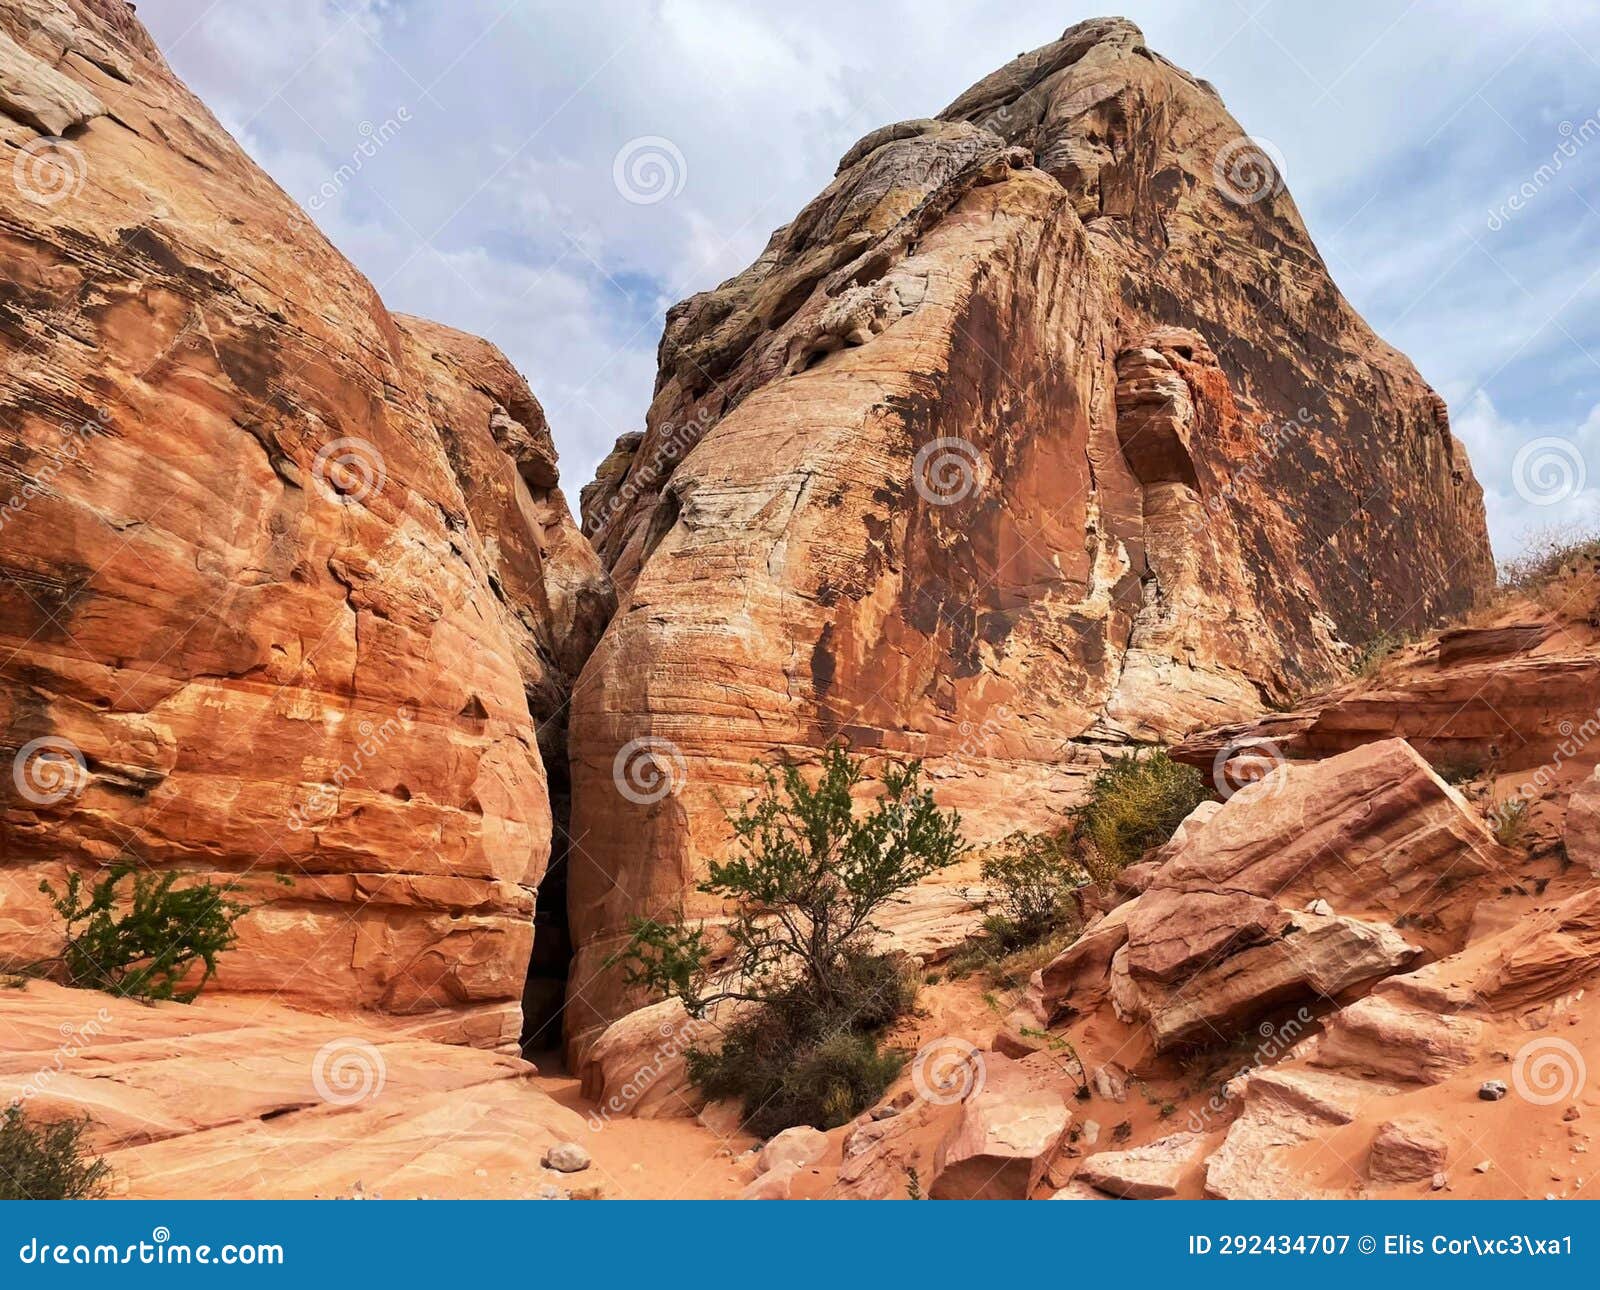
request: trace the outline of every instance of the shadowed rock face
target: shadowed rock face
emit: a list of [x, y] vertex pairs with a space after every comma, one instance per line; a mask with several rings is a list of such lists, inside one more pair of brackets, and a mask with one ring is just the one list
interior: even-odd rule
[[1131, 22], [1090, 21], [983, 80], [936, 119], [904, 122], [870, 134], [845, 155], [835, 179], [740, 276], [673, 309], [661, 344], [658, 386], [642, 436], [625, 436], [584, 495], [584, 520], [625, 599], [584, 674], [574, 707], [575, 858], [569, 911], [579, 946], [567, 1024], [578, 1044], [625, 1003], [603, 963], [630, 915], [683, 908], [691, 917], [715, 912], [691, 888], [726, 833], [719, 802], [744, 789], [749, 759], [847, 738], [856, 748], [925, 756], [935, 786], [980, 838], [1056, 819], [1105, 743], [1158, 740], [1257, 711], [1343, 666], [1353, 643], [1465, 608], [1493, 576], [1479, 492], [1441, 401], [1402, 356], [1376, 338], [1335, 289], [1282, 184], [1209, 88], [1148, 50]]
[[608, 579], [566, 515], [545, 418], [527, 387], [492, 345], [416, 320], [398, 319], [173, 76], [121, 0], [0, 0], [0, 171], [10, 181], [0, 222], [0, 503], [4, 503], [0, 564], [0, 957], [31, 959], [53, 952], [59, 926], [35, 888], [70, 867], [92, 873], [120, 858], [242, 882], [257, 909], [240, 924], [241, 945], [223, 958], [218, 989], [271, 992], [315, 1009], [364, 1008], [412, 1016], [427, 1034], [492, 1046], [513, 1041], [532, 932], [533, 890], [550, 856], [551, 813], [540, 749], [559, 758], [563, 699], [611, 607]]

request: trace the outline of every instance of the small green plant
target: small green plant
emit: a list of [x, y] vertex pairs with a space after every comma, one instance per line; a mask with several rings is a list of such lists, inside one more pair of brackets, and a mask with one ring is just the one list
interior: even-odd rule
[[1089, 783], [1087, 800], [1072, 812], [1083, 868], [1094, 882], [1108, 882], [1125, 867], [1138, 861], [1148, 850], [1169, 840], [1192, 810], [1211, 795], [1199, 770], [1174, 761], [1163, 748], [1142, 756], [1131, 754], [1119, 756], [1095, 773]]
[[1514, 848], [1522, 843], [1528, 826], [1528, 802], [1520, 797], [1495, 802], [1489, 816], [1495, 838], [1503, 847]]
[[82, 1199], [104, 1196], [111, 1169], [101, 1157], [91, 1155], [85, 1141], [92, 1123], [87, 1117], [34, 1123], [18, 1103], [8, 1106], [0, 1119], [0, 1201]]
[[907, 1182], [907, 1199], [912, 1200], [923, 1200], [928, 1199], [921, 1186], [918, 1170], [914, 1165], [906, 1168]]
[[994, 889], [1000, 917], [989, 920], [988, 930], [1005, 952], [1038, 942], [1076, 917], [1073, 892], [1087, 877], [1072, 855], [1070, 833], [1064, 830], [1053, 834], [1012, 833], [1004, 841], [999, 852], [983, 860], [982, 880]]
[[[249, 908], [231, 898], [233, 887], [218, 887], [205, 881], [177, 888], [178, 872], [140, 871], [126, 861], [112, 867], [103, 878], [87, 888], [80, 873], [70, 873], [64, 891], [58, 892], [46, 879], [38, 887], [65, 922], [65, 944], [58, 961], [66, 984], [133, 998], [191, 1003], [214, 973], [218, 955], [236, 943], [235, 923]], [[197, 964], [204, 970], [185, 988]], [[121, 890], [130, 877], [132, 891]]]
[[1384, 663], [1397, 652], [1411, 643], [1415, 638], [1413, 633], [1384, 631], [1371, 639], [1361, 648], [1351, 666], [1351, 675], [1357, 677], [1371, 677], [1381, 670]]
[[626, 982], [658, 996], [676, 998], [697, 1019], [723, 1001], [745, 1005], [716, 1050], [691, 1049], [687, 1055], [690, 1078], [712, 1098], [740, 1097], [750, 1131], [765, 1135], [805, 1122], [824, 1129], [843, 1123], [879, 1098], [902, 1066], [900, 1054], [881, 1052], [875, 1034], [913, 1006], [915, 987], [898, 964], [869, 950], [874, 915], [906, 888], [957, 862], [966, 851], [955, 812], [941, 812], [920, 784], [920, 763], [884, 764], [877, 777], [882, 791], [858, 814], [856, 792], [867, 778], [866, 764], [837, 743], [826, 750], [818, 773], [810, 779], [792, 762], [760, 769], [756, 795], [731, 817], [735, 846], [729, 859], [712, 862], [699, 890], [721, 898], [733, 913], [725, 931], [734, 946], [728, 963], [715, 965], [703, 930], [678, 921], [635, 920], [629, 944], [610, 961], [622, 965]]

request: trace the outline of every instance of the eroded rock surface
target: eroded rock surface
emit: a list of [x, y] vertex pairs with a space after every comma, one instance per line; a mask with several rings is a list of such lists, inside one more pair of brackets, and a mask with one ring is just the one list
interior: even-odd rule
[[[1131, 22], [1089, 21], [986, 78], [939, 116], [875, 130], [844, 155], [835, 179], [742, 274], [670, 311], [655, 398], [642, 433], [625, 436], [584, 495], [584, 518], [624, 599], [585, 674], [574, 710], [575, 825], [591, 863], [575, 876], [570, 913], [579, 948], [567, 1017], [579, 1049], [627, 1005], [604, 963], [632, 914], [712, 913], [693, 885], [727, 828], [717, 802], [747, 790], [749, 760], [847, 739], [856, 749], [925, 756], [932, 783], [979, 838], [1049, 824], [1071, 802], [1108, 741], [1173, 739], [1194, 726], [1246, 716], [1342, 669], [1357, 643], [1464, 608], [1492, 577], [1478, 490], [1437, 395], [1354, 314], [1333, 285], [1276, 173], [1251, 173], [1247, 140], [1210, 88], [1151, 52]], [[641, 757], [672, 772], [646, 781], [628, 778]]]
[[10, 180], [0, 224], [0, 444], [4, 532], [0, 553], [0, 805], [0, 958], [29, 961], [52, 953], [60, 931], [36, 886], [73, 868], [92, 875], [120, 858], [241, 883], [251, 912], [216, 984], [330, 1010], [365, 1009], [431, 1019], [432, 1034], [487, 1046], [515, 1043], [533, 925], [534, 891], [550, 858], [552, 815], [543, 757], [559, 757], [561, 704], [609, 608], [609, 581], [564, 512], [545, 418], [528, 388], [491, 345], [430, 324], [390, 316], [374, 292], [174, 77], [126, 5], [113, 0], [9, 0], [0, 7], [0, 167]]

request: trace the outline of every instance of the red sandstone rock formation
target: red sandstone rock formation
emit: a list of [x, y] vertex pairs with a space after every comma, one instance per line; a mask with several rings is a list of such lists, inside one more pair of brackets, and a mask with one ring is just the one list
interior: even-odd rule
[[583, 1042], [625, 1005], [603, 964], [631, 914], [714, 913], [691, 889], [725, 835], [720, 801], [745, 789], [748, 761], [781, 750], [803, 755], [830, 740], [924, 758], [942, 797], [980, 837], [1055, 820], [1105, 742], [1169, 740], [1196, 726], [1252, 714], [1341, 669], [1355, 645], [1396, 626], [1420, 627], [1467, 606], [1492, 577], [1479, 492], [1440, 401], [1402, 356], [1376, 338], [1335, 289], [1280, 179], [1207, 86], [1150, 51], [1131, 22], [1089, 21], [986, 78], [939, 116], [878, 129], [847, 152], [833, 181], [740, 276], [673, 309], [662, 341], [659, 385], [642, 434], [625, 436], [583, 496], [585, 521], [625, 598], [585, 673], [573, 718], [574, 830], [584, 838], [569, 910], [580, 948], [569, 1001], [569, 1033]]
[[241, 944], [222, 961], [218, 989], [268, 992], [316, 1009], [364, 1008], [414, 1017], [426, 1033], [488, 1046], [514, 1042], [532, 933], [533, 892], [551, 853], [551, 812], [541, 755], [562, 762], [561, 712], [571, 681], [610, 610], [608, 581], [568, 518], [540, 405], [492, 345], [386, 311], [373, 290], [177, 81], [121, 0], [10, 0], [0, 7], [0, 166], [15, 183], [0, 218], [0, 422], [3, 537], [0, 559], [0, 956], [28, 960], [52, 952], [59, 928], [35, 888], [68, 867], [95, 872], [119, 858], [241, 882], [259, 907], [240, 924]]

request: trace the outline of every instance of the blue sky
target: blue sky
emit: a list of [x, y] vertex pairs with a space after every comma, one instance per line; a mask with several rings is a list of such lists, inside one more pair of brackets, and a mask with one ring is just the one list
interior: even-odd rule
[[[1101, 10], [1036, 0], [765, 3], [761, 0], [273, 0], [142, 0], [139, 12], [175, 67], [252, 154], [372, 279], [390, 305], [490, 337], [512, 357], [544, 403], [562, 455], [563, 482], [573, 497], [618, 433], [643, 426], [665, 307], [744, 268], [771, 233], [827, 183], [844, 149], [878, 124], [936, 112], [983, 74]], [[1466, 0], [1409, 3], [1130, 2], [1122, 8], [1161, 53], [1214, 83], [1245, 129], [1275, 146], [1298, 204], [1340, 287], [1381, 334], [1407, 353], [1446, 399], [1485, 489], [1498, 554], [1512, 555], [1529, 529], [1600, 520], [1600, 6]]]

